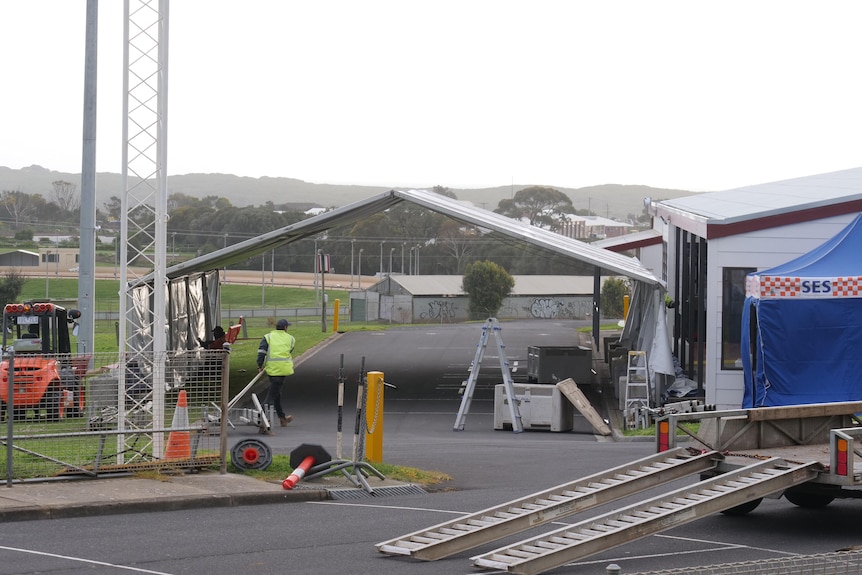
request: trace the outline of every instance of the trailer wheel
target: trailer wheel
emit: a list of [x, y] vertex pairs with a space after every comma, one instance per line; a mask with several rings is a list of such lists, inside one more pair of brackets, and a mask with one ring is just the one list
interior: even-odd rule
[[13, 405], [13, 421], [25, 421], [27, 418], [27, 408], [22, 407]]
[[729, 516], [741, 516], [746, 514], [752, 511], [758, 507], [762, 500], [762, 498], [758, 498], [742, 504], [723, 511], [722, 513]]
[[804, 508], [822, 508], [826, 506], [834, 500], [834, 497], [827, 495], [815, 493], [811, 493], [787, 491], [784, 495], [786, 499], [795, 505]]
[[60, 406], [62, 391], [59, 381], [53, 381], [47, 387], [37, 410], [37, 416], [39, 407], [46, 410], [47, 421], [60, 421]]

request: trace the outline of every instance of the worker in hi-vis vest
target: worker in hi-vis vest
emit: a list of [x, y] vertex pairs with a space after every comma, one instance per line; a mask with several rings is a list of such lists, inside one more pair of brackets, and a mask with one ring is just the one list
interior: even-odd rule
[[[279, 319], [276, 325], [276, 329], [267, 334], [262, 338], [258, 351], [257, 364], [260, 372], [265, 370], [270, 380], [270, 385], [266, 403], [274, 406], [282, 427], [287, 426], [293, 419], [292, 415], [286, 415], [282, 405], [282, 391], [285, 378], [294, 374], [294, 367], [292, 355], [295, 345], [295, 338], [287, 332], [287, 328], [290, 324], [286, 319]], [[273, 434], [272, 432], [262, 427], [261, 433]]]

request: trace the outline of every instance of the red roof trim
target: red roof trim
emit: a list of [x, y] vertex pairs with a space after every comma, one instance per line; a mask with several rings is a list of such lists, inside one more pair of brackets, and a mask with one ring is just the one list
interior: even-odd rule
[[801, 209], [788, 212], [729, 223], [707, 222], [704, 236], [703, 223], [687, 218], [684, 214], [674, 213], [671, 217], [671, 223], [675, 226], [708, 239], [713, 239], [732, 236], [762, 230], [801, 223], [853, 213], [862, 212], [862, 199], [846, 202]]
[[649, 246], [662, 244], [663, 240], [662, 235], [657, 235], [652, 237], [630, 242], [608, 246], [604, 249], [618, 253]]
[[722, 225], [714, 224], [708, 224], [707, 239], [731, 236], [749, 232], [812, 221], [862, 211], [862, 199], [849, 202], [822, 206], [740, 222]]

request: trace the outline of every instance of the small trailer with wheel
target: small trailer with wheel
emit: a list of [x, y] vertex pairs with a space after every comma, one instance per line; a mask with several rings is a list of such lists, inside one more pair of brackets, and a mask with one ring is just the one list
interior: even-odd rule
[[[623, 465], [484, 510], [379, 543], [376, 547], [380, 553], [434, 561], [566, 517], [688, 477], [698, 477], [699, 481], [563, 527], [470, 558], [474, 566], [524, 575], [536, 574], [717, 513], [742, 514], [753, 511], [764, 497], [785, 497], [789, 502], [806, 507], [823, 507], [836, 498], [862, 498], [862, 420], [862, 401], [765, 408], [671, 414], [656, 423], [656, 454]], [[681, 436], [688, 438], [685, 445], [677, 445]]]
[[[671, 414], [656, 423], [656, 448], [660, 452], [675, 448], [680, 437], [687, 438], [690, 448], [714, 450], [724, 455], [714, 470], [701, 476], [716, 476], [750, 464], [752, 460], [779, 458], [789, 462], [818, 462], [822, 468], [813, 479], [768, 496], [784, 498], [801, 507], [822, 507], [839, 498], [862, 498], [862, 402], [838, 402], [722, 411]], [[740, 514], [755, 509], [761, 500], [756, 498], [728, 511]], [[700, 423], [695, 433], [691, 423]]]

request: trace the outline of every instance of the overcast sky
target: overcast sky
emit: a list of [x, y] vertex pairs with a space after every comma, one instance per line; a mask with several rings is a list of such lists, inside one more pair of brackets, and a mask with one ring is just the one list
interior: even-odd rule
[[[573, 187], [619, 182], [706, 192], [862, 166], [862, 79], [860, 73], [862, 1], [759, 1], [395, 0], [391, 1], [181, 0], [170, 4], [168, 174], [211, 173], [295, 178], [311, 182], [427, 188], [436, 185], [461, 188], [538, 184]], [[0, 0], [0, 56], [2, 63], [0, 166], [19, 168], [35, 164], [58, 171], [80, 173], [81, 165], [86, 0]], [[121, 173], [123, 0], [101, 0], [99, 24], [97, 171]]]

